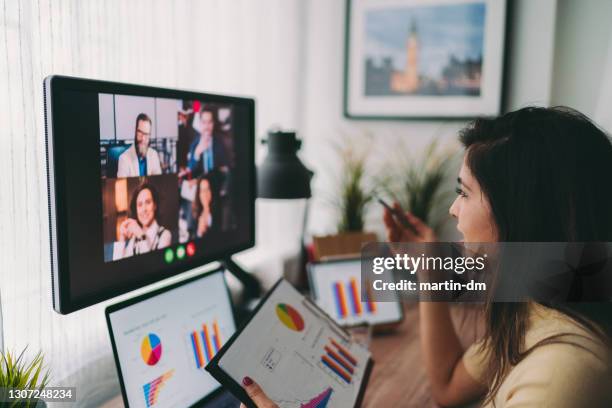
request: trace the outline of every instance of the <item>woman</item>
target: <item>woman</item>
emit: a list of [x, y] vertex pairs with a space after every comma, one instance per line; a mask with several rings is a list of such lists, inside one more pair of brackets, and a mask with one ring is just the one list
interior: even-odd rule
[[172, 235], [170, 231], [157, 223], [158, 213], [159, 196], [153, 185], [145, 182], [137, 187], [133, 193], [130, 203], [130, 211], [131, 217], [122, 222], [119, 228], [119, 242], [115, 244], [114, 259], [119, 259], [148, 252], [167, 247], [171, 244]]
[[[461, 141], [467, 149], [458, 179], [457, 197], [450, 209], [450, 214], [458, 220], [457, 227], [465, 242], [527, 242], [612, 241], [612, 145], [608, 137], [583, 115], [567, 108], [525, 108], [494, 119], [478, 119], [462, 132]], [[454, 330], [447, 303], [420, 302], [420, 332], [424, 363], [434, 398], [439, 405], [452, 406], [483, 398], [485, 406], [506, 407], [573, 407], [612, 406], [601, 392], [610, 387], [610, 338], [601, 328], [566, 306], [534, 303], [487, 303], [484, 338], [464, 351]], [[431, 242], [436, 240], [433, 231], [410, 213], [406, 214], [418, 233], [414, 233], [395, 222], [389, 211], [385, 211], [384, 218], [389, 241]], [[243, 386], [260, 407], [275, 407], [250, 377], [244, 377]]]
[[216, 204], [216, 195], [213, 181], [212, 173], [200, 177], [197, 182], [197, 188], [194, 202], [192, 207], [193, 215], [193, 224], [190, 230], [190, 239], [194, 239], [201, 238], [215, 228], [219, 220], [214, 211]]

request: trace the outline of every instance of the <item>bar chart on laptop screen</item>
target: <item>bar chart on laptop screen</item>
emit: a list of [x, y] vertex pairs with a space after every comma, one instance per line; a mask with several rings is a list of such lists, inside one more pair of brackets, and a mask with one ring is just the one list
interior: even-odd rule
[[350, 279], [342, 281], [340, 280], [334, 281], [331, 286], [332, 295], [336, 308], [336, 316], [340, 319], [346, 319], [349, 315], [358, 317], [367, 314], [371, 315], [376, 314], [377, 308], [376, 303], [371, 300], [371, 293], [366, 290], [366, 300], [362, 303], [360, 296], [360, 289], [358, 280], [354, 277], [351, 277]]
[[235, 330], [234, 326], [228, 323], [227, 317], [214, 305], [192, 314], [183, 324], [183, 337], [186, 354], [192, 370], [201, 371], [204, 376], [208, 377], [208, 373], [204, 369], [205, 367], [219, 351], [227, 339], [229, 339]]
[[189, 338], [193, 352], [193, 358], [195, 366], [198, 370], [203, 367], [210, 362], [210, 361], [222, 346], [222, 337], [217, 318], [211, 322], [206, 323], [202, 323], [200, 327], [194, 330], [189, 334]]
[[374, 295], [371, 281], [362, 282], [360, 260], [349, 260], [351, 261], [334, 262], [314, 264], [310, 272], [311, 283], [316, 302], [327, 314], [340, 324], [348, 326], [365, 323], [376, 324], [397, 321], [401, 316], [401, 305], [397, 302], [376, 302]]

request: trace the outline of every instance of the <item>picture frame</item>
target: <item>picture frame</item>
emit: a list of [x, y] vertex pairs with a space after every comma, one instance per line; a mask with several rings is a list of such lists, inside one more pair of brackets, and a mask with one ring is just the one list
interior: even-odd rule
[[507, 0], [347, 0], [344, 73], [344, 116], [351, 119], [466, 119], [481, 116], [497, 116], [501, 110], [506, 34]]

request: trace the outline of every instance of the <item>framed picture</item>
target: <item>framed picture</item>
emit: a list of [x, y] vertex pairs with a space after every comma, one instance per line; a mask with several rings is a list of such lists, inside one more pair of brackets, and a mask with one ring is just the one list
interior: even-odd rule
[[344, 112], [348, 118], [381, 119], [433, 118], [468, 118], [478, 116], [492, 116], [500, 114], [505, 36], [506, 0], [347, 0]]

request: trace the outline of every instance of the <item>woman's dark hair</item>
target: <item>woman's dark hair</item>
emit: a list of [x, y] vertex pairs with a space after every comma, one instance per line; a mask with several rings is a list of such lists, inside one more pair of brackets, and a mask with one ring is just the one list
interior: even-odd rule
[[159, 195], [155, 187], [151, 184], [147, 182], [143, 182], [133, 191], [130, 203], [130, 213], [131, 217], [137, 221], [139, 225], [141, 225], [137, 215], [137, 198], [140, 193], [144, 190], [148, 189], [152, 196], [153, 200], [155, 204], [155, 210], [154, 217], [157, 221], [159, 210]]
[[[477, 119], [461, 132], [460, 139], [467, 151], [465, 162], [488, 200], [500, 242], [607, 242], [612, 241], [612, 144], [608, 136], [583, 114], [566, 107], [543, 108], [528, 107], [491, 119]], [[486, 335], [483, 347], [491, 351], [492, 355], [488, 371], [489, 389], [487, 401], [492, 401], [509, 370], [536, 347], [558, 341], [561, 336], [545, 339], [527, 351], [523, 348], [529, 313], [528, 303], [497, 303], [489, 301], [486, 310]], [[602, 329], [568, 304], [545, 304], [564, 313], [605, 341], [609, 340]]]
[[217, 178], [214, 171], [205, 174], [201, 176], [197, 179], [197, 188], [195, 198], [192, 205], [192, 210], [194, 219], [197, 219], [201, 214], [203, 210], [203, 206], [200, 199], [201, 182], [205, 179], [208, 183], [211, 195], [210, 209], [212, 214], [213, 209], [216, 204], [218, 192], [216, 180]]
[[612, 241], [612, 155], [612, 144], [606, 134], [581, 113], [565, 107], [545, 108], [530, 107], [506, 114], [496, 119], [478, 119], [462, 132], [461, 141], [467, 149], [466, 163], [489, 200], [498, 231], [500, 242], [523, 242]]

